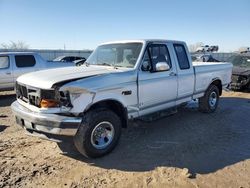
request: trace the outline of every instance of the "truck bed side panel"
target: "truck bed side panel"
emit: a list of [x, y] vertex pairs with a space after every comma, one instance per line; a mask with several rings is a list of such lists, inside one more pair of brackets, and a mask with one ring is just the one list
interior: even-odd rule
[[195, 72], [196, 79], [195, 82], [195, 94], [204, 92], [212, 82], [213, 81], [217, 79], [218, 79], [222, 82], [222, 86], [224, 86], [228, 85], [231, 81], [232, 68], [232, 64], [228, 63], [212, 63], [198, 62], [194, 62], [193, 65]]

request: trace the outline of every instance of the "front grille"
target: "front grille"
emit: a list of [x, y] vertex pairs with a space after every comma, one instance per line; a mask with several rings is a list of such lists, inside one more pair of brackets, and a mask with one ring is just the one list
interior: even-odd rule
[[232, 75], [232, 81], [233, 83], [237, 83], [241, 80], [239, 80], [239, 76], [235, 75]]
[[28, 102], [28, 92], [26, 86], [21, 85], [17, 83], [16, 84], [16, 92], [17, 98], [22, 100], [26, 102]]
[[29, 103], [38, 107], [40, 107], [41, 98], [40, 91], [39, 89], [28, 89], [28, 95]]
[[40, 106], [40, 99], [41, 101], [40, 93], [40, 89], [28, 87], [29, 86], [22, 85], [18, 83], [16, 83], [16, 94], [18, 99], [20, 99], [25, 102], [38, 107]]
[[[25, 102], [35, 106], [38, 107], [40, 107], [41, 99], [56, 99], [58, 97], [59, 102], [60, 96], [58, 96], [55, 91], [54, 89], [48, 90], [41, 89], [29, 86], [16, 82], [16, 92], [17, 98]], [[67, 101], [63, 103], [63, 104], [67, 102]]]

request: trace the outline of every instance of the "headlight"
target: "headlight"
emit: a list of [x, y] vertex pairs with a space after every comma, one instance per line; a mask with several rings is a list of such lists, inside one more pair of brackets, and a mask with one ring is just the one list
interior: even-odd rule
[[41, 92], [40, 97], [40, 105], [38, 105], [42, 108], [48, 108], [59, 107], [60, 105], [60, 101], [57, 99], [56, 90], [52, 89], [54, 90], [43, 90], [43, 89], [39, 92]]
[[42, 108], [65, 107], [73, 107], [70, 101], [70, 96], [68, 91], [54, 91], [55, 95], [53, 96], [52, 94], [49, 98], [47, 94], [47, 99], [44, 95], [42, 98], [40, 103], [40, 107]]
[[40, 103], [40, 107], [43, 108], [48, 108], [59, 107], [60, 106], [60, 102], [54, 99], [42, 99]]
[[59, 94], [59, 98], [61, 106], [69, 107], [73, 107], [71, 103], [70, 96], [70, 95], [68, 91], [60, 91]]
[[51, 90], [41, 90], [41, 96], [40, 105], [38, 105], [42, 108], [65, 107], [73, 107], [70, 101], [70, 95], [68, 91], [59, 91], [59, 89], [55, 88], [57, 89]]

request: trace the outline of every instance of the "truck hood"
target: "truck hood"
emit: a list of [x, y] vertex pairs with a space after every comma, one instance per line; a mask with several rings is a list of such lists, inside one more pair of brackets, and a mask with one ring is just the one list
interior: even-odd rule
[[96, 66], [92, 65], [90, 66], [68, 67], [45, 70], [35, 72], [22, 75], [22, 76], [18, 77], [17, 82], [30, 86], [34, 87], [38, 87], [42, 89], [51, 89], [54, 84], [83, 78], [88, 77], [104, 74], [121, 71], [113, 68], [114, 67], [100, 66]]

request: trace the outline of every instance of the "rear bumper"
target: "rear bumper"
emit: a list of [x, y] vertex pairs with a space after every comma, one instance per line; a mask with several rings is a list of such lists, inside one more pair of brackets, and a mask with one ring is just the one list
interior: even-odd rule
[[[11, 108], [14, 114], [16, 119], [16, 123], [26, 130], [30, 133], [36, 132], [40, 134], [41, 136], [41, 133], [46, 133], [54, 135], [74, 136], [75, 135], [80, 124], [82, 120], [82, 118], [76, 117], [71, 117], [54, 114], [36, 113], [28, 109], [21, 105], [16, 101], [12, 103]], [[36, 136], [40, 136], [35, 134], [34, 134]]]

